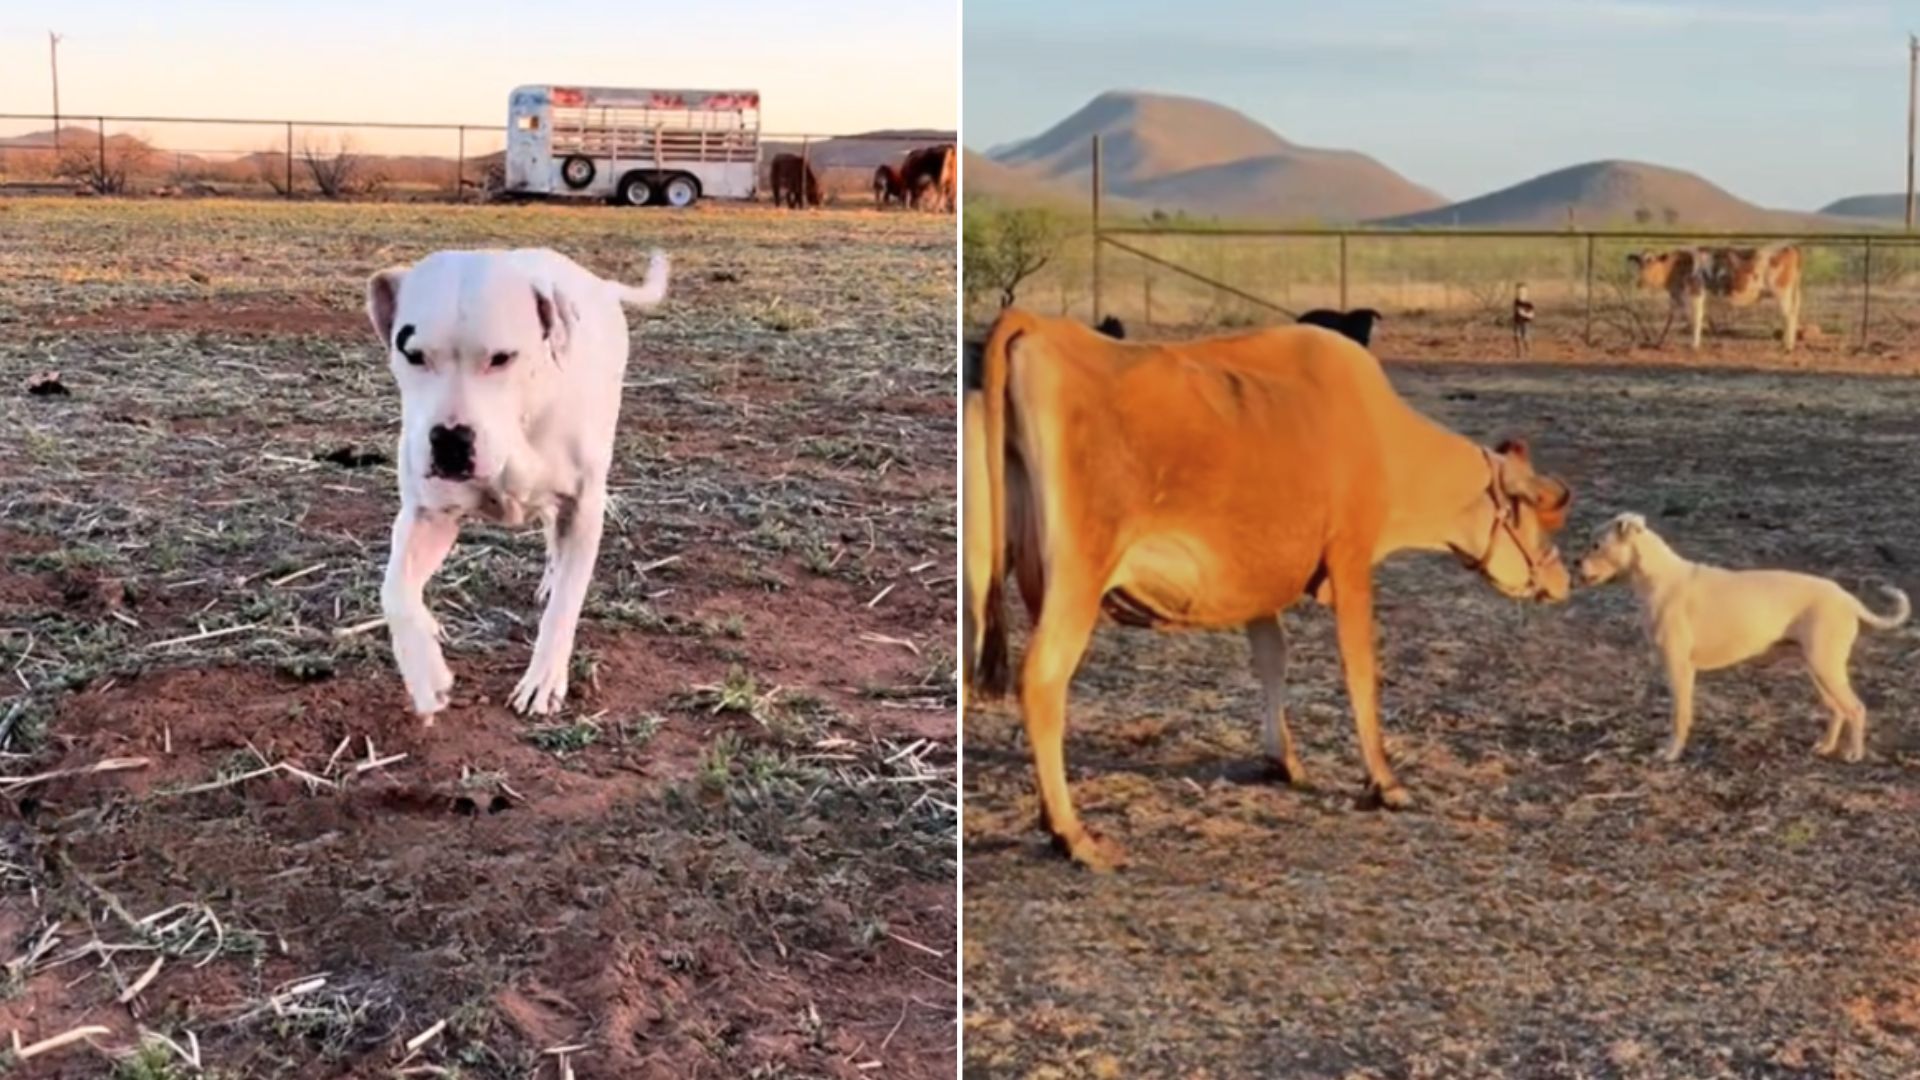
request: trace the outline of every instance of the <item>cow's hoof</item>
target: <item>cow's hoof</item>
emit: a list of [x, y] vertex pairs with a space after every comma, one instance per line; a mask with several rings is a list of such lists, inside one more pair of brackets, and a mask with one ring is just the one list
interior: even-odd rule
[[1269, 778], [1297, 789], [1306, 790], [1309, 786], [1307, 775], [1300, 761], [1296, 757], [1285, 760], [1267, 759], [1266, 764]]
[[1396, 811], [1407, 810], [1413, 808], [1413, 799], [1405, 787], [1396, 782], [1383, 788], [1377, 785], [1369, 785], [1367, 802], [1373, 807]]
[[1064, 850], [1074, 862], [1094, 873], [1109, 873], [1125, 867], [1127, 860], [1124, 850], [1117, 844], [1098, 835], [1083, 826], [1074, 837], [1055, 836], [1055, 843]]

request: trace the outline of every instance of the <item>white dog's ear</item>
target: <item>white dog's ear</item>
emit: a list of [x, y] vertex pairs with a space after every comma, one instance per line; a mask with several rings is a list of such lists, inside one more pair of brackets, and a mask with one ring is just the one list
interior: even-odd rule
[[381, 341], [390, 347], [394, 321], [397, 309], [398, 295], [402, 280], [410, 267], [396, 266], [380, 271], [370, 277], [367, 286], [367, 309], [370, 320]]
[[1624, 539], [1629, 539], [1645, 531], [1646, 523], [1644, 516], [1637, 513], [1624, 513], [1617, 516], [1614, 523], [1615, 531]]
[[564, 355], [572, 332], [580, 318], [578, 309], [568, 297], [555, 286], [543, 283], [535, 285], [533, 290], [536, 309], [542, 329], [543, 338], [547, 340], [556, 359]]

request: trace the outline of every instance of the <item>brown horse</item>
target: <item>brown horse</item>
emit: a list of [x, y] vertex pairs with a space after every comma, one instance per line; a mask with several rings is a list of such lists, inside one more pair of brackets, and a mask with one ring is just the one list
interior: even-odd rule
[[957, 153], [952, 143], [913, 150], [907, 156], [899, 173], [911, 204], [924, 209], [943, 209], [951, 212], [956, 206], [957, 166]]
[[876, 205], [883, 207], [897, 203], [903, 206], [908, 204], [908, 191], [899, 168], [883, 163], [876, 168], [873, 179], [873, 188]]
[[770, 164], [773, 204], [798, 209], [803, 205], [816, 208], [823, 204], [819, 182], [810, 162], [795, 154], [782, 153], [774, 156]]

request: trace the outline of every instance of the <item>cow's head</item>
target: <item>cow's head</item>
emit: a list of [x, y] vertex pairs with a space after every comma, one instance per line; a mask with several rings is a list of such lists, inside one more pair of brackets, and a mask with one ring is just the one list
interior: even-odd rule
[[1644, 250], [1627, 255], [1627, 262], [1637, 285], [1648, 288], [1665, 288], [1675, 273], [1686, 273], [1686, 268], [1681, 265], [1688, 255], [1684, 252], [1672, 250], [1662, 251]]
[[1500, 592], [1513, 598], [1552, 601], [1564, 600], [1571, 590], [1571, 580], [1553, 538], [1564, 527], [1572, 495], [1565, 482], [1533, 470], [1527, 445], [1519, 440], [1507, 440], [1485, 456], [1491, 474], [1485, 502], [1478, 505], [1469, 534], [1476, 546], [1455, 546], [1456, 553]]

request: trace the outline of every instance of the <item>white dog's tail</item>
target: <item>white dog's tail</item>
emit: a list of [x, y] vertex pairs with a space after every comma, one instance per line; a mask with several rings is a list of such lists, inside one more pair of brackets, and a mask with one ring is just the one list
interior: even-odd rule
[[1892, 629], [1900, 626], [1907, 622], [1911, 614], [1911, 605], [1906, 593], [1895, 587], [1883, 585], [1880, 590], [1894, 600], [1895, 608], [1892, 614], [1885, 616], [1876, 615], [1861, 601], [1855, 598], [1861, 621], [1870, 626], [1879, 629]]
[[651, 254], [647, 271], [643, 281], [639, 286], [632, 286], [617, 282], [607, 282], [615, 289], [618, 299], [624, 304], [646, 310], [658, 306], [666, 297], [670, 272], [670, 259], [663, 252], [656, 250]]

